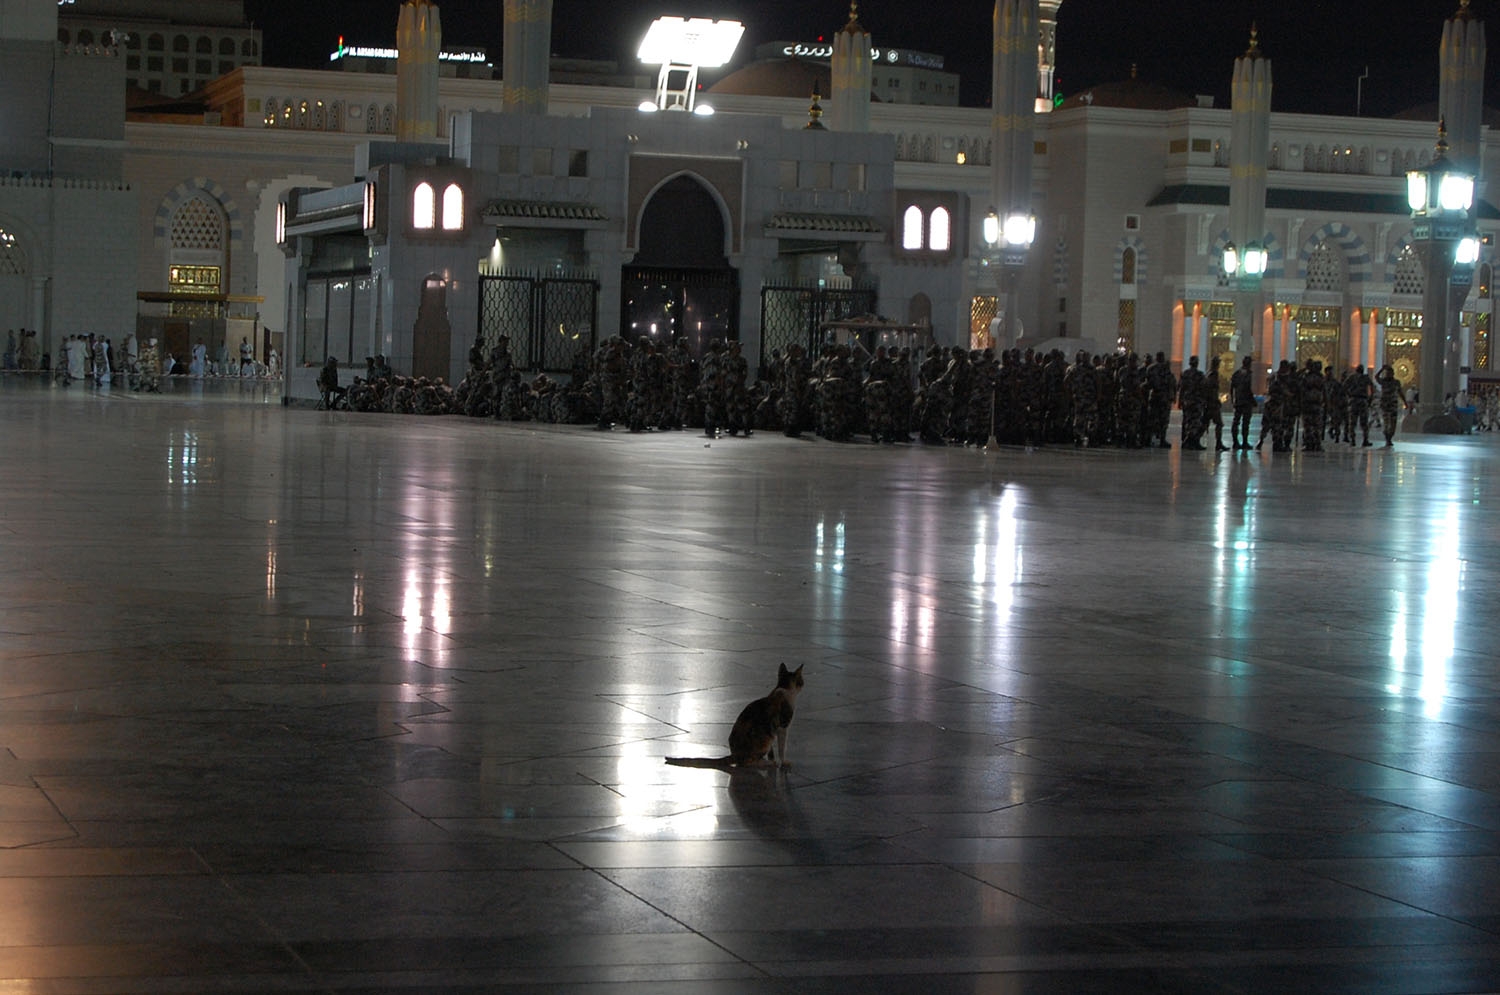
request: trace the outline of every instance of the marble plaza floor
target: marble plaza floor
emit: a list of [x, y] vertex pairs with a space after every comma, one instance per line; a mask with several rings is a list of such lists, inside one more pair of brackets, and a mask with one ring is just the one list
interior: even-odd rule
[[[1500, 989], [1500, 678], [1494, 649], [1500, 593], [1500, 439], [1403, 437], [1394, 451], [1336, 449], [1319, 456], [885, 448], [757, 436], [748, 440], [324, 412], [208, 399], [67, 391], [0, 379], [0, 992], [484, 992], [1468, 992]], [[665, 755], [718, 756], [740, 705], [770, 689], [779, 662], [806, 666], [786, 773], [666, 767]]]

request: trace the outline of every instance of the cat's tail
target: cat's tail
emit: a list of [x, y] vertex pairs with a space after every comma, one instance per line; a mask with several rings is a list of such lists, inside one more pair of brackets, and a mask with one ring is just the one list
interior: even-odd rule
[[698, 757], [665, 757], [665, 764], [683, 767], [719, 769], [728, 770], [734, 766], [732, 754], [720, 758]]

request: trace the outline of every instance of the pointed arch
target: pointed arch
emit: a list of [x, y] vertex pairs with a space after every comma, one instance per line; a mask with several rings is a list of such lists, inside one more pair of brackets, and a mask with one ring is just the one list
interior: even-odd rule
[[243, 242], [244, 236], [243, 222], [239, 205], [228, 194], [218, 182], [204, 177], [195, 177], [178, 183], [160, 202], [154, 216], [153, 225], [153, 235], [156, 246], [163, 248], [168, 248], [172, 220], [180, 205], [189, 199], [204, 194], [223, 212], [227, 225], [229, 243]]
[[1362, 284], [1370, 281], [1372, 265], [1369, 249], [1356, 231], [1341, 222], [1330, 222], [1311, 234], [1303, 243], [1298, 252], [1297, 279], [1307, 280], [1307, 263], [1320, 244], [1325, 242], [1338, 247], [1342, 255], [1342, 262], [1348, 285]]

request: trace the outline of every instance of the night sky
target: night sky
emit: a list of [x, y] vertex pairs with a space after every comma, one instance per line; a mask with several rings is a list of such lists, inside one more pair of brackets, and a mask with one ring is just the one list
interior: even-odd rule
[[[1383, 117], [1438, 98], [1438, 51], [1443, 21], [1458, 9], [1458, 0], [1385, 0], [1265, 4], [1238, 0], [1064, 0], [1059, 16], [1057, 89], [1064, 94], [1127, 77], [1134, 63], [1141, 78], [1192, 94], [1211, 93], [1226, 107], [1233, 60], [1246, 49], [1252, 21], [1258, 24], [1261, 48], [1273, 59], [1275, 111], [1354, 114], [1361, 72], [1370, 73], [1363, 85], [1363, 114]], [[847, 17], [847, 5], [839, 0], [696, 0], [684, 5], [652, 0], [554, 0], [553, 50], [555, 55], [618, 60], [624, 66], [635, 64], [635, 48], [647, 25], [660, 15], [736, 18], [748, 26], [733, 68], [749, 60], [757, 43], [779, 39], [812, 40], [837, 30]], [[961, 77], [964, 105], [988, 103], [991, 3], [972, 0], [937, 3], [864, 0], [859, 17], [876, 44], [940, 53]], [[340, 33], [352, 43], [393, 45], [399, 0], [245, 0], [246, 13], [264, 33], [266, 64], [324, 69]], [[502, 0], [450, 0], [440, 3], [446, 46], [485, 46], [498, 66], [501, 54]], [[1500, 54], [1488, 57], [1488, 103], [1500, 103]], [[1477, 0], [1476, 9], [1490, 18], [1490, 3]], [[708, 86], [720, 75], [704, 71], [702, 81]]]

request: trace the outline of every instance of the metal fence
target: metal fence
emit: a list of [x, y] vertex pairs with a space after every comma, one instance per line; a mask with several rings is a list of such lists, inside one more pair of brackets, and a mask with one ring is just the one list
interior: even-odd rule
[[586, 277], [544, 277], [514, 274], [480, 276], [479, 338], [487, 354], [502, 335], [509, 336], [513, 365], [517, 370], [565, 373], [571, 370], [574, 357], [581, 348], [592, 354], [597, 344], [598, 280]]
[[773, 349], [779, 349], [784, 355], [788, 346], [794, 343], [802, 345], [812, 356], [818, 350], [818, 329], [824, 322], [842, 320], [874, 313], [876, 307], [877, 291], [873, 288], [832, 288], [765, 285], [761, 291], [761, 345], [759, 362], [762, 367], [767, 366]]

